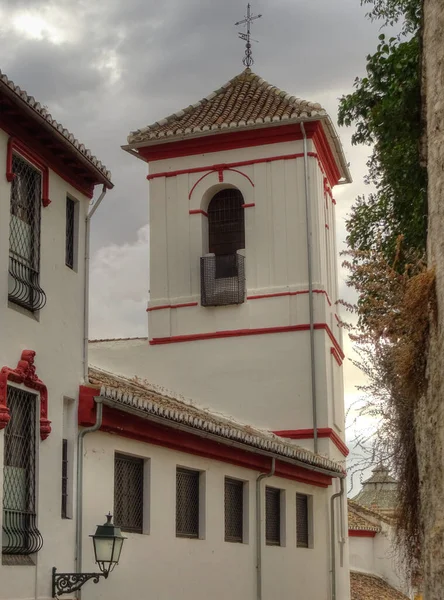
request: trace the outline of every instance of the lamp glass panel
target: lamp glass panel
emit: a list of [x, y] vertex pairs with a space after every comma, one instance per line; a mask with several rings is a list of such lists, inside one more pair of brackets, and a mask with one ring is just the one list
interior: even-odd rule
[[93, 539], [96, 558], [96, 562], [106, 562], [110, 563], [113, 559], [114, 537], [108, 538], [94, 536]]
[[120, 556], [124, 539], [125, 538], [120, 538], [116, 537], [115, 539], [114, 537], [114, 547], [113, 551], [112, 562], [118, 563]]

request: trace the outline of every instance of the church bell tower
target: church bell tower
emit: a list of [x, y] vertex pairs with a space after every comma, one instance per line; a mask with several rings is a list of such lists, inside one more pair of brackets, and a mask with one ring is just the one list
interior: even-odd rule
[[307, 447], [341, 460], [345, 454], [341, 334], [336, 313], [337, 283], [334, 186], [351, 181], [344, 155], [330, 118], [319, 104], [307, 102], [280, 90], [247, 69], [198, 103], [131, 134], [125, 148], [149, 164], [150, 217], [150, 299], [148, 309], [150, 355], [155, 364], [169, 365], [166, 385], [215, 410], [296, 440]]

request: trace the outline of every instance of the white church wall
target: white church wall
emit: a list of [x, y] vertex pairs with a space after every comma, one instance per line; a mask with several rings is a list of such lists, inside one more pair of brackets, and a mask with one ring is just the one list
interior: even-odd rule
[[[36, 597], [50, 598], [51, 572], [55, 559], [62, 570], [72, 570], [74, 566], [74, 525], [72, 520], [61, 518], [61, 474], [64, 398], [77, 399], [79, 383], [82, 377], [83, 305], [85, 218], [89, 200], [50, 170], [49, 185], [50, 206], [41, 208], [40, 284], [47, 296], [47, 304], [34, 315], [8, 303], [8, 280], [10, 185], [3, 174], [0, 178], [0, 267], [0, 326], [1, 333], [0, 354], [0, 369], [4, 366], [15, 368], [23, 349], [36, 351], [35, 364], [37, 374], [48, 388], [48, 417], [52, 424], [52, 432], [44, 442], [38, 438], [37, 489], [38, 527], [44, 539], [44, 544], [37, 557], [38, 566], [12, 566], [0, 565], [0, 598], [5, 600]], [[65, 266], [66, 194], [78, 201], [78, 253], [76, 271]], [[7, 135], [0, 130], [0, 165], [6, 165]], [[0, 467], [0, 528], [2, 523], [3, 471]], [[3, 450], [4, 430], [0, 430], [0, 456]], [[74, 436], [71, 431], [69, 442], [75, 444]]]
[[[93, 570], [92, 546], [87, 537], [104, 518], [104, 513], [114, 508], [114, 452], [118, 451], [149, 460], [149, 496], [145, 495], [144, 506], [149, 519], [145, 534], [127, 533], [120, 564], [106, 581], [97, 586], [85, 587], [82, 596], [87, 600], [94, 598], [114, 599], [151, 597], [160, 599], [177, 597], [196, 600], [211, 598], [225, 600], [228, 594], [234, 600], [255, 597], [256, 583], [255, 510], [255, 489], [257, 472], [225, 463], [187, 454], [101, 432], [87, 435], [85, 439], [84, 488], [84, 570]], [[310, 486], [273, 476], [262, 483], [262, 497], [266, 484], [285, 491], [285, 528], [284, 545], [280, 547], [263, 546], [263, 599], [270, 600], [277, 597], [290, 600], [299, 594], [312, 598], [327, 598], [329, 587], [329, 550], [328, 495], [332, 490]], [[188, 467], [203, 472], [205, 489], [203, 539], [176, 539], [175, 524], [176, 466]], [[240, 479], [248, 483], [248, 501], [247, 538], [243, 544], [224, 542], [224, 480], [226, 476]], [[296, 548], [296, 513], [295, 504], [296, 492], [313, 495], [313, 549]]]

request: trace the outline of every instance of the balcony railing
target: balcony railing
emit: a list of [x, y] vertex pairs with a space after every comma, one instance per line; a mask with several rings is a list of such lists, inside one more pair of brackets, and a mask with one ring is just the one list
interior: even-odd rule
[[245, 259], [243, 255], [237, 253], [229, 255], [217, 255], [211, 254], [201, 257], [201, 306], [223, 306], [243, 303], [245, 300], [245, 268], [244, 263]]

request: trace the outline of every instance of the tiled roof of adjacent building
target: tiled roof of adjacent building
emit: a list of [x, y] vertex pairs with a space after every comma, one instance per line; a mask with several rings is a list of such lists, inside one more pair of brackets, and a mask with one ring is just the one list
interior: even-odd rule
[[382, 579], [377, 576], [351, 571], [350, 576], [351, 600], [408, 600], [408, 597], [391, 586]]
[[192, 133], [223, 130], [229, 128], [236, 128], [267, 123], [275, 123], [284, 121], [326, 117], [327, 113], [319, 104], [306, 101], [291, 95], [268, 83], [247, 68], [220, 88], [202, 100], [149, 126], [131, 133], [128, 138], [129, 144], [160, 138], [176, 136], [185, 136]]
[[[376, 525], [360, 510], [358, 505], [352, 501], [348, 500], [348, 529], [356, 531], [371, 531], [378, 532], [380, 531], [380, 527]], [[374, 514], [375, 518], [380, 519], [379, 515]]]
[[371, 509], [365, 506], [360, 504], [352, 499], [348, 499], [349, 528], [353, 529], [353, 527], [350, 527], [350, 514], [357, 514], [366, 521], [369, 525], [373, 525], [379, 530], [378, 526], [373, 524], [376, 519], [378, 523], [383, 522], [387, 524], [393, 524], [393, 519], [389, 516], [381, 513], [376, 509]]
[[362, 483], [365, 484], [363, 485], [372, 483], [377, 484], [377, 483], [382, 484], [392, 483], [397, 484], [397, 480], [390, 475], [388, 468], [383, 465], [379, 465], [372, 470], [373, 475]]
[[11, 91], [19, 102], [24, 104], [33, 111], [39, 117], [47, 123], [54, 129], [54, 133], [61, 135], [72, 147], [74, 151], [79, 153], [91, 164], [93, 168], [100, 172], [103, 177], [107, 180], [111, 188], [111, 173], [102, 162], [93, 155], [90, 150], [77, 140], [75, 136], [54, 119], [45, 107], [35, 100], [33, 96], [29, 95], [26, 91], [22, 89], [11, 80], [0, 70], [0, 90]]
[[205, 409], [197, 407], [190, 402], [163, 389], [137, 378], [131, 379], [113, 374], [91, 366], [89, 372], [89, 379], [91, 384], [100, 386], [100, 395], [117, 409], [126, 410], [145, 417], [150, 416], [154, 418], [164, 420], [166, 425], [170, 422], [181, 424], [195, 430], [219, 437], [221, 440], [228, 440], [261, 450], [282, 459], [303, 463], [307, 465], [343, 475], [344, 471], [341, 465], [327, 458], [304, 449], [268, 431], [242, 424], [222, 415], [213, 413]]
[[136, 147], [156, 144], [210, 134], [225, 133], [230, 131], [317, 120], [322, 120], [325, 125], [325, 131], [335, 149], [337, 157], [341, 165], [342, 176], [344, 180], [351, 181], [350, 175], [343, 152], [332, 122], [320, 104], [300, 99], [270, 84], [247, 68], [242, 72], [205, 98], [163, 119], [130, 133], [128, 137], [129, 147]]

